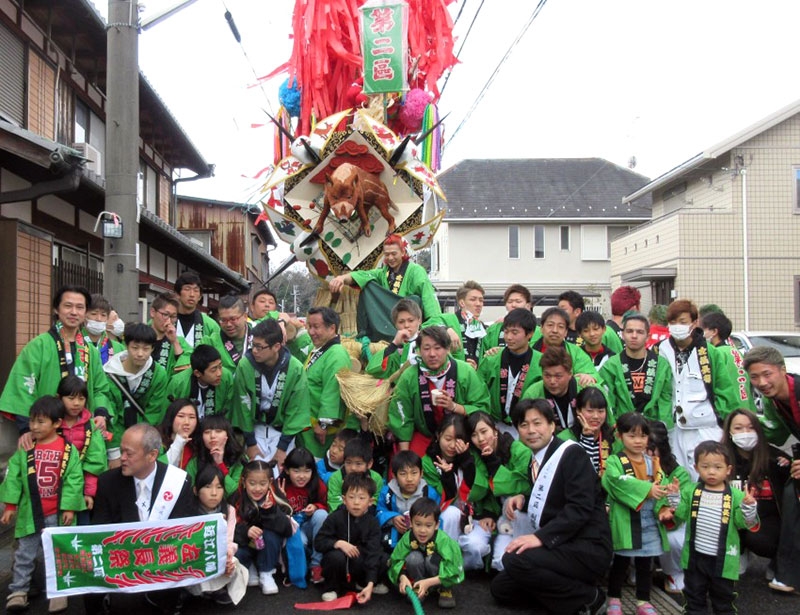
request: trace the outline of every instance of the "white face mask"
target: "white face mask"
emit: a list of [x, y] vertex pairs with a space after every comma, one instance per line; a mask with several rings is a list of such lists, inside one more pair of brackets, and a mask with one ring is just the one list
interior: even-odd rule
[[682, 341], [688, 338], [691, 332], [692, 326], [689, 324], [671, 324], [667, 326], [671, 337], [677, 341]]
[[112, 330], [113, 334], [117, 337], [121, 337], [124, 333], [125, 325], [124, 321], [121, 319], [116, 319], [112, 325]]
[[758, 443], [758, 434], [754, 432], [742, 432], [740, 433], [732, 434], [731, 439], [737, 447], [745, 451], [752, 451]]
[[85, 326], [90, 335], [101, 335], [106, 329], [106, 321], [87, 320]]

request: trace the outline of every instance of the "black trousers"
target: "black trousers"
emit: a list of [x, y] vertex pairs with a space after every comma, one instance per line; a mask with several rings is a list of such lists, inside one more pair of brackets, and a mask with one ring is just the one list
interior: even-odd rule
[[800, 532], [800, 506], [793, 482], [790, 478], [784, 490], [780, 536], [776, 557], [776, 577], [779, 581], [795, 588], [800, 587]]
[[636, 599], [649, 603], [652, 585], [652, 557], [636, 557], [632, 558], [615, 554], [609, 577], [608, 590], [608, 597], [621, 598], [622, 587], [625, 580], [631, 559], [634, 559], [636, 575]]
[[683, 595], [686, 601], [683, 612], [686, 615], [707, 615], [707, 601], [710, 597], [713, 614], [718, 615], [732, 615], [736, 613], [735, 603], [736, 595], [734, 581], [720, 577], [715, 575], [717, 557], [698, 553], [692, 553], [689, 560], [689, 567], [685, 570]]
[[599, 577], [607, 571], [612, 555], [610, 546], [586, 541], [564, 543], [554, 550], [543, 547], [528, 549], [520, 554], [508, 553], [503, 556], [504, 569], [491, 582], [491, 593], [498, 602], [508, 604], [539, 606], [552, 613], [574, 613], [595, 599]]
[[[335, 591], [340, 594], [353, 589], [357, 583], [362, 586], [366, 585], [366, 569], [364, 563], [365, 558], [361, 555], [357, 558], [349, 559], [340, 549], [333, 549], [323, 554], [321, 565], [324, 578], [323, 591]], [[386, 570], [382, 553], [381, 564], [376, 576], [378, 583]]]

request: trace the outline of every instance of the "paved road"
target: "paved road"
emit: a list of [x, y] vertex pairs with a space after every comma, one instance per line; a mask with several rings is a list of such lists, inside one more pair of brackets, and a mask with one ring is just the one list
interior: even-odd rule
[[[238, 607], [220, 607], [202, 599], [194, 599], [184, 612], [188, 615], [196, 615], [234, 613], [245, 615], [264, 615], [265, 609], [271, 614], [297, 612], [293, 607], [295, 603], [319, 601], [320, 591], [314, 587], [304, 590], [282, 587], [278, 595], [266, 597], [261, 595], [258, 588], [250, 588], [248, 594]], [[750, 567], [740, 583], [739, 612], [745, 615], [753, 614], [774, 615], [797, 615], [800, 611], [800, 596], [776, 594], [768, 589], [764, 577], [767, 560], [757, 559]], [[486, 615], [530, 612], [498, 607], [489, 593], [489, 580], [484, 574], [468, 576], [467, 581], [456, 590], [457, 607], [456, 612]], [[362, 615], [413, 615], [412, 606], [398, 595], [391, 595], [374, 597], [372, 602], [357, 610]], [[147, 615], [152, 612], [139, 595], [121, 596], [114, 604], [114, 613], [134, 613], [138, 615]], [[45, 615], [47, 611], [47, 600], [42, 596], [32, 599], [29, 612], [33, 615]], [[657, 600], [661, 615], [680, 612], [674, 606], [670, 606], [664, 595], [660, 594]], [[81, 615], [85, 612], [80, 598], [71, 598], [67, 615]], [[429, 598], [423, 606], [427, 614], [441, 612], [435, 600]], [[0, 574], [4, 577], [0, 586], [6, 596], [8, 576]], [[630, 607], [625, 609], [626, 614], [636, 612]]]

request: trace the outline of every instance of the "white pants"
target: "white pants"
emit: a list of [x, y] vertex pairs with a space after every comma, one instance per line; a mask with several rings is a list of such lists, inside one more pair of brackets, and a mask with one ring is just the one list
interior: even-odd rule
[[[517, 511], [515, 518], [512, 522], [504, 514], [499, 518], [497, 523], [498, 527], [498, 534], [495, 539], [494, 543], [491, 567], [495, 570], [502, 571], [503, 569], [502, 558], [507, 547], [514, 538], [532, 533], [532, 528], [529, 515], [524, 511]], [[506, 533], [500, 533], [500, 528], [511, 526], [512, 531], [510, 534]]]
[[664, 553], [660, 557], [660, 561], [663, 573], [672, 577], [677, 589], [683, 590], [683, 571], [681, 567], [681, 558], [683, 546], [685, 539], [685, 524], [681, 524], [676, 530], [667, 532], [670, 550]]
[[461, 534], [458, 538], [458, 543], [461, 548], [464, 562], [464, 570], [479, 570], [483, 568], [483, 558], [488, 555], [491, 549], [491, 535], [475, 520], [472, 525], [472, 529], [469, 533]]
[[461, 511], [455, 506], [450, 506], [441, 512], [440, 519], [441, 528], [449, 537], [458, 542], [461, 532]]
[[[266, 424], [258, 423], [254, 425], [254, 434], [256, 439], [256, 443], [260, 450], [260, 454], [254, 458], [258, 460], [271, 461], [277, 452], [278, 443], [282, 433], [276, 429]], [[295, 448], [295, 439], [293, 438], [286, 452], [287, 454]], [[279, 470], [277, 466], [273, 469], [276, 479], [279, 474]]]
[[669, 433], [669, 437], [672, 450], [679, 464], [688, 470], [693, 481], [698, 481], [698, 475], [695, 469], [694, 451], [699, 443], [708, 440], [712, 440], [716, 442], [720, 442], [723, 434], [721, 428], [716, 425], [694, 429], [681, 429], [677, 427], [673, 427]]

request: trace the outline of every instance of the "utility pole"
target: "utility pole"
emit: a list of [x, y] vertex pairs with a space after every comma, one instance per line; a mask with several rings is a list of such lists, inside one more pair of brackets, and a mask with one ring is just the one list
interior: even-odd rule
[[297, 312], [297, 303], [298, 287], [295, 283], [293, 286], [292, 296], [293, 294], [293, 312], [296, 316]]
[[138, 5], [135, 0], [109, 0], [107, 37], [106, 128], [106, 182], [105, 211], [117, 213], [123, 225], [122, 238], [105, 239], [104, 293], [124, 321], [141, 320], [138, 306], [139, 288], [138, 256], [139, 222], [137, 196], [139, 165], [139, 82], [138, 59]]

